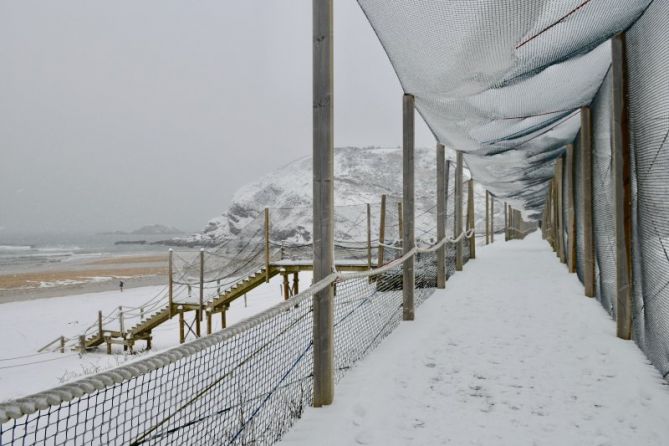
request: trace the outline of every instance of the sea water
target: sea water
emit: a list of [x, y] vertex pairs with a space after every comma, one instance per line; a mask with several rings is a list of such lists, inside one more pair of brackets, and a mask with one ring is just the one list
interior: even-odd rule
[[[7, 273], [25, 271], [34, 271], [59, 265], [64, 263], [77, 262], [120, 255], [155, 254], [165, 253], [169, 247], [151, 243], [172, 238], [168, 235], [155, 235], [75, 233], [11, 233], [4, 231], [0, 231], [0, 273]], [[142, 241], [146, 244], [115, 244], [120, 241]]]

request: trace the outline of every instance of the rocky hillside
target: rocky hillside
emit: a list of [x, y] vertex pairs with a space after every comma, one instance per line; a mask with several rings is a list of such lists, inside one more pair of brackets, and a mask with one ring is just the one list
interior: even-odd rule
[[[291, 243], [308, 243], [311, 239], [312, 213], [312, 161], [309, 156], [291, 162], [262, 178], [239, 189], [236, 193], [229, 207], [221, 215], [210, 220], [202, 232], [186, 237], [172, 240], [177, 245], [200, 246], [215, 246], [225, 241], [245, 236], [242, 231], [262, 226], [263, 208], [271, 208], [272, 239], [287, 241]], [[400, 148], [363, 148], [348, 147], [335, 149], [335, 202], [336, 210], [335, 239], [340, 240], [366, 240], [366, 203], [373, 204], [373, 227], [376, 231], [380, 198], [382, 194], [388, 195], [388, 219], [395, 218], [402, 191], [402, 161]], [[418, 148], [416, 152], [416, 232], [419, 237], [422, 230], [432, 234], [434, 226], [436, 170], [435, 149]], [[482, 224], [485, 210], [484, 191], [476, 188], [477, 220]], [[497, 220], [503, 224], [502, 205], [496, 208]], [[453, 170], [448, 191], [453, 191]], [[452, 199], [448, 205], [450, 214], [452, 210]]]

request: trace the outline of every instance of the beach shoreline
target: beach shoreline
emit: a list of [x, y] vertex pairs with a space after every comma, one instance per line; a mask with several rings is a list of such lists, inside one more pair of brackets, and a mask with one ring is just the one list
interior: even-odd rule
[[145, 253], [109, 255], [102, 258], [86, 259], [75, 262], [62, 262], [48, 267], [19, 271], [0, 273], [0, 304], [4, 303], [107, 291], [119, 290], [119, 281], [124, 281], [124, 289], [167, 284], [167, 254], [149, 254]]

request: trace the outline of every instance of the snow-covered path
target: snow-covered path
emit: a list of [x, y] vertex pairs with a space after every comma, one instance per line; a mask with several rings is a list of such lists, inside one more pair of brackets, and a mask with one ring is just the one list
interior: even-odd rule
[[616, 339], [614, 323], [596, 300], [584, 298], [582, 286], [574, 274], [570, 275], [538, 234], [533, 234], [524, 241], [501, 242], [479, 250], [479, 257], [450, 279], [445, 290], [436, 293], [418, 309], [415, 322], [404, 323], [337, 385], [334, 405], [320, 409], [309, 408], [283, 440], [284, 445], [552, 445], [669, 445], [669, 387], [633, 342]]

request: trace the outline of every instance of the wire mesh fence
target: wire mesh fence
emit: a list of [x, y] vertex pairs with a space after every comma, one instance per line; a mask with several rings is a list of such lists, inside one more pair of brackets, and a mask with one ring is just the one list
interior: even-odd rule
[[[312, 401], [312, 295], [325, 285], [335, 288], [335, 365], [338, 378], [369, 352], [398, 325], [402, 317], [402, 259], [382, 269], [364, 273], [334, 275], [287, 301], [225, 330], [149, 358], [8, 404], [0, 405], [0, 439], [2, 444], [49, 444], [54, 445], [87, 444], [271, 444], [283, 434]], [[416, 304], [420, 305], [433, 292], [436, 281], [436, 256], [433, 250], [424, 249], [416, 254]], [[451, 245], [447, 245], [448, 259], [453, 257]]]
[[[587, 283], [586, 270], [586, 211], [592, 211], [592, 239], [594, 247], [594, 294], [606, 311], [615, 319], [627, 318], [627, 281], [632, 287], [631, 315], [632, 337], [665, 378], [669, 375], [669, 254], [669, 151], [667, 145], [669, 130], [669, 75], [665, 67], [669, 64], [669, 49], [664, 43], [669, 36], [666, 25], [669, 9], [668, 2], [653, 2], [639, 19], [621, 38], [624, 43], [622, 77], [617, 88], [613, 69], [607, 73], [598, 92], [589, 106], [592, 114], [592, 147], [584, 146], [583, 128], [574, 143], [576, 262], [578, 277], [582, 282]], [[629, 184], [617, 177], [614, 140], [629, 130], [630, 146], [622, 145], [622, 151], [630, 153], [629, 164], [622, 164], [623, 175], [630, 173]], [[586, 209], [584, 174], [592, 168], [592, 209]], [[627, 103], [626, 116], [614, 116], [614, 94], [620, 94]], [[592, 150], [592, 165], [588, 166], [583, 156], [585, 150]], [[626, 337], [624, 328], [618, 321], [619, 336]], [[561, 209], [565, 210], [569, 204], [564, 200]], [[631, 275], [621, 280], [618, 274]], [[627, 263], [626, 256], [631, 256], [631, 265]], [[623, 184], [616, 190], [616, 181]], [[546, 226], [552, 225], [553, 221], [546, 221]], [[629, 221], [624, 217], [629, 211]]]

